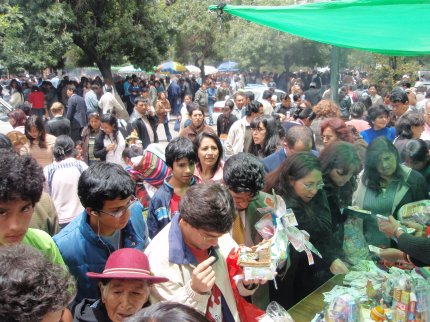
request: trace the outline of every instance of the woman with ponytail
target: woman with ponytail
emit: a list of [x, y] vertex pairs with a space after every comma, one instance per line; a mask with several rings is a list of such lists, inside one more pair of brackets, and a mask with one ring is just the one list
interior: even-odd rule
[[83, 207], [81, 204], [77, 194], [77, 187], [80, 175], [88, 167], [83, 161], [75, 160], [75, 145], [70, 136], [62, 135], [57, 138], [53, 151], [55, 161], [44, 168], [44, 174], [46, 179], [45, 184], [45, 189], [50, 195], [53, 200], [59, 219], [60, 228], [64, 228], [75, 216], [83, 211]]

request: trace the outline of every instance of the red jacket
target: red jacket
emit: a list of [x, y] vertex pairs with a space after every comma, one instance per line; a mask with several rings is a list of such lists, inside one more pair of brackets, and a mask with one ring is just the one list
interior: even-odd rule
[[31, 92], [28, 97], [28, 103], [29, 101], [32, 105], [32, 108], [37, 109], [39, 109], [44, 108], [45, 104], [45, 97], [44, 93], [39, 91], [34, 91], [36, 92]]

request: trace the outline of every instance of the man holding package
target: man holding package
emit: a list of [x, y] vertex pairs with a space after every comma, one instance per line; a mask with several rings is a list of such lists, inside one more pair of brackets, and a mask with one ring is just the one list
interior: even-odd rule
[[267, 282], [263, 280], [243, 280], [238, 275], [233, 286], [230, 281], [226, 260], [230, 253], [237, 245], [228, 233], [231, 229], [236, 216], [233, 198], [225, 187], [216, 183], [191, 186], [182, 199], [180, 205], [180, 215], [173, 218], [171, 222], [159, 232], [151, 242], [145, 251], [154, 275], [168, 277], [170, 281], [162, 284], [153, 285], [150, 296], [151, 303], [163, 301], [173, 301], [183, 303], [200, 311], [211, 321], [241, 321], [234, 293], [236, 289], [241, 296], [249, 296], [254, 293], [258, 285]]

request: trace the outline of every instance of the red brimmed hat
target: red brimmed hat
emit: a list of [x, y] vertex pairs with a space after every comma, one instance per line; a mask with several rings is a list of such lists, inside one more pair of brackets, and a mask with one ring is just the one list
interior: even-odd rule
[[101, 273], [88, 272], [87, 276], [91, 278], [106, 279], [132, 279], [147, 280], [153, 283], [159, 283], [168, 281], [169, 278], [153, 276], [150, 270], [149, 262], [147, 256], [142, 251], [131, 248], [123, 248], [112, 253], [107, 260], [104, 271]]

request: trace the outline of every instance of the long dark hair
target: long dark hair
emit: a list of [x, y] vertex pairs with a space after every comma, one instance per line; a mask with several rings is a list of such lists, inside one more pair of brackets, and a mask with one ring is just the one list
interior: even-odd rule
[[25, 124], [25, 134], [28, 139], [30, 142], [30, 146], [32, 146], [35, 139], [32, 138], [29, 133], [29, 132], [33, 126], [34, 127], [38, 130], [39, 134], [38, 136], [39, 146], [41, 148], [47, 148], [46, 139], [46, 130], [42, 117], [34, 115], [31, 115], [27, 120]]
[[[356, 188], [356, 178], [361, 169], [361, 163], [355, 147], [351, 144], [343, 141], [338, 141], [324, 148], [319, 158], [321, 165], [322, 173], [325, 186], [324, 189], [329, 194], [335, 193], [339, 198], [340, 203], [344, 206], [349, 206], [352, 200], [352, 195]], [[344, 174], [353, 171], [353, 174], [349, 181], [343, 187], [339, 187], [332, 181], [330, 173], [333, 169], [338, 169]]]
[[[223, 158], [223, 149], [222, 144], [218, 136], [215, 134], [211, 132], [207, 132], [203, 131], [198, 134], [194, 140], [193, 145], [194, 143], [194, 149], [197, 156], [198, 156], [198, 150], [202, 141], [204, 138], [208, 138], [213, 140], [217, 146], [219, 153], [218, 159], [211, 170], [212, 175], [215, 173], [218, 168], [220, 162]], [[197, 159], [197, 164], [200, 168], [201, 169], [200, 159], [198, 157]]]
[[54, 159], [58, 162], [66, 159], [66, 158], [74, 156], [75, 152], [75, 144], [69, 135], [61, 135], [57, 137], [54, 147], [53, 151]]
[[266, 134], [262, 145], [256, 144], [252, 141], [250, 149], [251, 153], [257, 156], [261, 156], [266, 157], [273, 153], [278, 149], [281, 139], [284, 135], [283, 128], [277, 120], [277, 119], [272, 116], [268, 115], [262, 115], [254, 118], [250, 125], [251, 129], [258, 128], [259, 123], [263, 124], [266, 130]]
[[362, 183], [367, 187], [381, 194], [382, 190], [381, 182], [383, 181], [377, 169], [378, 163], [379, 165], [381, 155], [384, 153], [390, 153], [394, 155], [396, 159], [397, 166], [393, 176], [398, 179], [402, 180], [403, 179], [398, 150], [395, 147], [385, 136], [382, 136], [377, 138], [368, 146], [365, 158], [364, 172], [362, 178]]
[[321, 171], [321, 165], [318, 159], [308, 152], [299, 152], [293, 154], [286, 159], [277, 169], [265, 176], [265, 184], [263, 190], [268, 193], [272, 193], [273, 188], [277, 194], [278, 194], [288, 201], [289, 206], [293, 208], [297, 207], [302, 209], [309, 218], [314, 214], [315, 210], [312, 206], [312, 204], [307, 204], [297, 195], [291, 182], [291, 180], [297, 181], [306, 176], [314, 170]]
[[[115, 141], [117, 141], [117, 137], [119, 129], [118, 128], [118, 122], [116, 117], [112, 114], [104, 114], [101, 118], [101, 123], [108, 123], [113, 128], [113, 132], [112, 134]], [[103, 132], [103, 137], [107, 134]]]

